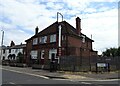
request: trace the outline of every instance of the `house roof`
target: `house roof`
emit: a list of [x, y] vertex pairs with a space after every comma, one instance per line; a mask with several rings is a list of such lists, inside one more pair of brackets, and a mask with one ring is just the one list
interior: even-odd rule
[[81, 35], [78, 35], [75, 28], [67, 22], [65, 21], [61, 21], [63, 22], [55, 22], [43, 30], [41, 31], [37, 34], [26, 40], [25, 39], [26, 42], [32, 39], [33, 38], [41, 36], [48, 35], [55, 33], [54, 31], [58, 31], [57, 30], [59, 23], [62, 27], [62, 34], [66, 34], [77, 37], [78, 38], [82, 38], [82, 34], [84, 36], [85, 36], [86, 40], [88, 40], [94, 42], [93, 40], [88, 37], [82, 33], [81, 34]]
[[20, 45], [15, 45], [11, 47], [12, 46], [8, 46], [1, 49], [16, 49], [25, 48], [26, 46], [26, 44], [22, 44]]

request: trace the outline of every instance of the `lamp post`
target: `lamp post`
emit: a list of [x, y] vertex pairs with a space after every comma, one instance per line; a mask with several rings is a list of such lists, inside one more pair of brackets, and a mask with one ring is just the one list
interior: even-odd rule
[[4, 32], [5, 31], [1, 30], [2, 32], [2, 36], [1, 47], [1, 53], [0, 60], [1, 62], [2, 54], [2, 50], [4, 37]]

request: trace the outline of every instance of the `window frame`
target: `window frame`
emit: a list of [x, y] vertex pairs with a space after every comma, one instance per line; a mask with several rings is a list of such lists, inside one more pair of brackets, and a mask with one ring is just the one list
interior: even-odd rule
[[50, 43], [55, 42], [56, 42], [56, 34], [52, 34], [51, 36], [50, 34]]
[[47, 36], [43, 36], [39, 38], [39, 43], [42, 44], [47, 43]]
[[34, 38], [32, 43], [33, 45], [37, 45], [38, 43], [38, 38]]
[[38, 51], [37, 50], [33, 50], [30, 52], [31, 58], [32, 59], [38, 59]]
[[83, 34], [82, 36], [82, 42], [85, 43], [86, 42], [86, 38]]

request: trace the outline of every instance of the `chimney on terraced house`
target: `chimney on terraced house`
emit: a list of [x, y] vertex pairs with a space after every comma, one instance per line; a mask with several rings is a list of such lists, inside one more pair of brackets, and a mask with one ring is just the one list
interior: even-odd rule
[[39, 29], [38, 26], [35, 28], [35, 36], [37, 34]]
[[76, 19], [76, 32], [79, 36], [81, 33], [81, 20], [78, 16]]

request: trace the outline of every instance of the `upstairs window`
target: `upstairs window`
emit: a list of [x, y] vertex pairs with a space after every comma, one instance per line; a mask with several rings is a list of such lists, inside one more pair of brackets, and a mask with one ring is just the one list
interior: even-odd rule
[[66, 40], [66, 36], [64, 35], [62, 35], [62, 40]]
[[5, 54], [5, 48], [3, 51], [3, 54]]
[[50, 42], [56, 42], [56, 34], [52, 34], [54, 35], [50, 35]]
[[9, 53], [11, 53], [11, 49], [9, 49]]
[[40, 37], [40, 41], [38, 41], [42, 44], [43, 43], [47, 43], [47, 36], [42, 36], [44, 37]]
[[85, 37], [86, 36], [82, 35], [82, 42], [85, 43]]
[[33, 41], [33, 45], [36, 45], [38, 42], [38, 38], [34, 38]]

